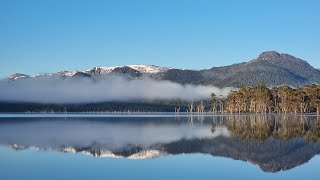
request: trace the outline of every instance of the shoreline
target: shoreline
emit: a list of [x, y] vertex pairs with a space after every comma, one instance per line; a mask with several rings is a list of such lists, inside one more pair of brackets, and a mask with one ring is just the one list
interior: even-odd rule
[[219, 114], [205, 113], [201, 114], [195, 113], [189, 114], [191, 113], [183, 113], [175, 114], [174, 112], [170, 113], [166, 112], [129, 112], [131, 113], [125, 112], [114, 112], [116, 113], [108, 112], [94, 112], [90, 113], [86, 112], [81, 112], [59, 113], [38, 113], [40, 112], [28, 113], [23, 112], [17, 113], [13, 113], [8, 112], [4, 113], [0, 113], [0, 118], [31, 117], [213, 117], [234, 116], [262, 116], [266, 117], [275, 116], [273, 117], [279, 116], [298, 117], [302, 117], [306, 116], [311, 117], [320, 117], [320, 115], [314, 114], [315, 113], [301, 114], [254, 114], [250, 113], [234, 114], [227, 113]]

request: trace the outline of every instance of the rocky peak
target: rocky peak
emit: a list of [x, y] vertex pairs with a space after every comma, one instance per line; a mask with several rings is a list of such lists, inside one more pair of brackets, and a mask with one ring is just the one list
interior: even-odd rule
[[268, 51], [261, 53], [257, 59], [264, 60], [277, 59], [281, 57], [281, 54], [275, 51]]
[[288, 68], [288, 66], [293, 66], [291, 65], [297, 66], [301, 66], [310, 67], [310, 65], [305, 61], [301, 59], [295, 57], [289, 54], [281, 53], [281, 54], [275, 51], [268, 51], [261, 53], [258, 57], [258, 58], [251, 61], [249, 62], [254, 62], [267, 61], [272, 64], [275, 64], [282, 67]]
[[14, 73], [16, 74], [13, 74], [7, 78], [10, 80], [15, 80], [23, 78], [27, 78], [31, 76], [28, 75], [19, 73]]
[[129, 76], [136, 77], [142, 76], [142, 73], [141, 72], [134, 69], [130, 67], [126, 66], [122, 67], [117, 67], [111, 71], [111, 73], [116, 74], [128, 74]]
[[75, 74], [71, 76], [73, 77], [78, 78], [88, 77], [87, 78], [91, 77], [91, 75], [87, 73], [78, 71], [79, 72], [73, 73]]

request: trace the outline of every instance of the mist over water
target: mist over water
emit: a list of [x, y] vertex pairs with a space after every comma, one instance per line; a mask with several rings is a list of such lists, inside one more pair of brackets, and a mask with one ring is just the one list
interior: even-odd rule
[[43, 119], [42, 117], [41, 121], [27, 121], [20, 123], [14, 120], [7, 122], [0, 122], [0, 144], [16, 144], [28, 146], [49, 147], [55, 147], [55, 148], [63, 146], [78, 147], [84, 147], [97, 146], [106, 148], [109, 150], [124, 149], [131, 144], [139, 145], [146, 147], [161, 143], [171, 143], [182, 139], [189, 140], [196, 138], [215, 138], [220, 136], [229, 137], [229, 131], [224, 127], [219, 127], [215, 128], [215, 133], [211, 133], [211, 121], [207, 121], [201, 125], [196, 119], [194, 125], [191, 125], [186, 118], [182, 118], [179, 122], [169, 121], [173, 119], [145, 118], [136, 119], [132, 118], [119, 118], [115, 119], [109, 118], [99, 119], [84, 119], [86, 118], [62, 120], [64, 119]]
[[229, 87], [220, 89], [214, 86], [192, 85], [188, 84], [184, 85], [168, 81], [147, 79], [141, 79], [129, 80], [120, 76], [111, 76], [101, 79], [94, 80], [87, 78], [68, 78], [64, 79], [55, 77], [49, 77], [30, 78], [12, 81], [8, 81], [4, 80], [0, 81], [0, 101], [36, 102], [37, 103], [85, 103], [92, 102], [115, 101], [151, 100], [158, 99], [171, 99], [192, 100], [209, 99], [211, 93], [215, 93], [219, 97], [226, 97], [232, 88]]

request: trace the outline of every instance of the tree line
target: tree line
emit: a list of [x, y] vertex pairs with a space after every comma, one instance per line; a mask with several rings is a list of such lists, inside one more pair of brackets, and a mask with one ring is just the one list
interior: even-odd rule
[[81, 112], [87, 112], [91, 113], [108, 112], [173, 112], [176, 107], [181, 107], [181, 109], [185, 111], [187, 103], [178, 101], [162, 101], [146, 102], [135, 102], [99, 102], [95, 103], [75, 104], [43, 104], [39, 103], [17, 102], [0, 102], [0, 113], [5, 112], [27, 112], [34, 113], [38, 112], [43, 113], [58, 113]]
[[269, 88], [262, 84], [259, 84], [255, 86], [245, 86], [241, 87], [237, 90], [231, 91], [225, 100], [219, 99], [213, 94], [211, 95], [212, 99], [211, 102], [212, 108], [212, 112], [218, 112], [216, 111], [231, 113], [231, 114], [236, 113], [258, 113], [265, 114], [269, 113], [288, 114], [298, 114], [315, 113], [320, 114], [320, 84], [313, 84], [305, 85], [299, 88], [292, 88], [285, 85], [277, 87]]

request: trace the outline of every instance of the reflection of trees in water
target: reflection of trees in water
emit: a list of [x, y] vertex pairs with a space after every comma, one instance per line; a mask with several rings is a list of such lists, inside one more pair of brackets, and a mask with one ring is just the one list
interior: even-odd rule
[[192, 116], [188, 116], [188, 123], [190, 123], [193, 127], [193, 116], [191, 115]]
[[243, 140], [249, 140], [254, 139], [260, 141], [264, 141], [270, 137], [285, 140], [293, 138], [302, 138], [307, 141], [314, 142], [320, 142], [320, 122], [319, 118], [314, 117], [300, 116], [224, 116], [220, 117], [213, 117], [212, 130], [217, 126], [227, 126], [229, 131], [232, 136], [239, 136]]
[[201, 126], [202, 126], [205, 119], [205, 117], [203, 116], [197, 116], [197, 120], [200, 122]]
[[205, 116], [195, 116], [195, 117], [191, 115], [187, 117], [188, 119], [188, 123], [190, 123], [193, 127], [194, 121], [195, 118], [200, 124], [202, 126], [205, 120]]

